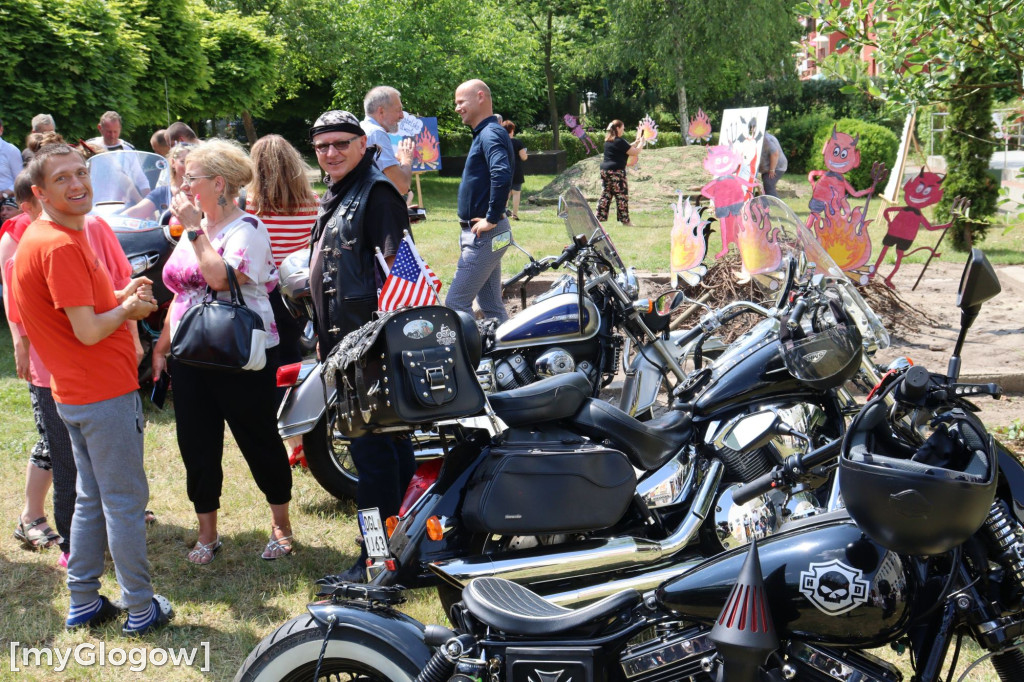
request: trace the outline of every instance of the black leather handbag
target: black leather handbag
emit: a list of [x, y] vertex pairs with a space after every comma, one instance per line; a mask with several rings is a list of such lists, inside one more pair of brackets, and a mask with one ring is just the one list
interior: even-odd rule
[[233, 268], [225, 262], [231, 297], [230, 301], [218, 300], [214, 291], [209, 286], [203, 301], [187, 310], [178, 325], [171, 343], [171, 356], [178, 362], [195, 367], [228, 372], [236, 372], [246, 370], [258, 371], [266, 365], [266, 333], [261, 316], [246, 306]]

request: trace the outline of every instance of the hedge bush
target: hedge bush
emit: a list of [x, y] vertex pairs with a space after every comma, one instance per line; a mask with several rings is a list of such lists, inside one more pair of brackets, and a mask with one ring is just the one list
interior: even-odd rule
[[788, 162], [788, 173], [806, 174], [811, 167], [811, 162], [816, 154], [820, 160], [820, 147], [815, 146], [815, 140], [818, 130], [824, 127], [830, 127], [834, 119], [827, 112], [815, 112], [793, 118], [783, 123], [776, 134]]
[[[890, 171], [895, 162], [900, 141], [894, 132], [882, 126], [853, 119], [844, 118], [837, 121], [827, 123], [820, 128], [815, 136], [813, 148], [816, 152], [810, 157], [809, 169], [825, 170], [822, 151], [833, 130], [833, 125], [841, 132], [855, 137], [859, 135], [858, 147], [861, 158], [860, 165], [846, 174], [847, 181], [858, 191], [870, 186], [871, 182], [870, 175], [872, 164], [877, 161], [882, 161]], [[876, 187], [876, 191], [883, 191], [884, 181]]]
[[[441, 148], [443, 156], [454, 156], [467, 154], [472, 140], [472, 135], [468, 132], [441, 134]], [[567, 167], [573, 165], [588, 156], [583, 142], [566, 130], [561, 130], [559, 137], [560, 145], [567, 155]], [[517, 133], [517, 138], [523, 142], [529, 152], [550, 150], [552, 146], [552, 135], [550, 131], [536, 131], [528, 129]], [[656, 148], [682, 146], [683, 142], [681, 132], [660, 131]], [[594, 143], [599, 155], [603, 154], [604, 132], [592, 131], [587, 133]], [[625, 138], [632, 141], [635, 137], [628, 133]], [[589, 156], [594, 156], [593, 151]]]

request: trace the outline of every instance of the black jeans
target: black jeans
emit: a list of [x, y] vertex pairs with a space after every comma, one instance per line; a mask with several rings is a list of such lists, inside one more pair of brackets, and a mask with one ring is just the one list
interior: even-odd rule
[[226, 421], [257, 484], [269, 504], [277, 505], [289, 502], [291, 498], [292, 475], [286, 451], [277, 431], [275, 390], [278, 361], [276, 348], [267, 349], [267, 364], [261, 371], [223, 372], [193, 367], [174, 361], [170, 363], [178, 445], [186, 470], [187, 493], [198, 515], [218, 510], [223, 480], [222, 461]]
[[[406, 437], [397, 437], [386, 434], [374, 434], [352, 439], [348, 445], [359, 475], [356, 500], [358, 509], [378, 508], [382, 520], [397, 514], [407, 487], [415, 471], [415, 457], [411, 440]], [[360, 557], [360, 563], [366, 560], [365, 544]]]

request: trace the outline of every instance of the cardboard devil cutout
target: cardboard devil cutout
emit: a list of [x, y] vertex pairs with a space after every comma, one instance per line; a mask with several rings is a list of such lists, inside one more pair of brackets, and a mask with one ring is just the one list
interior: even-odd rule
[[709, 146], [703, 166], [714, 179], [702, 187], [701, 193], [713, 201], [715, 208], [715, 215], [721, 224], [722, 248], [714, 257], [719, 260], [727, 254], [730, 243], [738, 247], [737, 236], [740, 224], [740, 214], [747, 192], [758, 184], [756, 180], [741, 179], [739, 173], [743, 158], [739, 150], [723, 145]]
[[[858, 147], [859, 137], [840, 132], [835, 127], [823, 150], [825, 171], [814, 170], [807, 175], [812, 187], [812, 197], [809, 203], [810, 213], [806, 224], [840, 268], [853, 276], [854, 281], [867, 282], [867, 274], [861, 271], [870, 258], [872, 248], [867, 228], [870, 221], [866, 219], [867, 207], [878, 183], [884, 180], [887, 174], [884, 164], [877, 162], [872, 165], [870, 187], [863, 190], [855, 190], [845, 177], [846, 173], [859, 166], [861, 158]], [[864, 206], [851, 209], [847, 196], [858, 197], [868, 196]]]
[[580, 139], [585, 151], [589, 155], [598, 152], [597, 146], [589, 136], [579, 121], [573, 116], [569, 114], [564, 114], [563, 119], [573, 135]]
[[[898, 270], [905, 256], [921, 251], [928, 251], [933, 258], [941, 256], [937, 249], [946, 230], [962, 215], [969, 206], [969, 201], [963, 197], [956, 197], [952, 204], [952, 218], [950, 222], [942, 225], [932, 225], [922, 212], [924, 208], [938, 203], [943, 197], [942, 183], [946, 177], [931, 172], [927, 172], [922, 168], [918, 175], [911, 177], [904, 185], [904, 206], [886, 208], [883, 213], [888, 226], [887, 232], [883, 240], [883, 249], [879, 254], [872, 269], [872, 277], [876, 275], [882, 260], [890, 247], [895, 247], [897, 256], [893, 269], [884, 281], [887, 287], [894, 288], [892, 279]], [[934, 248], [923, 246], [909, 251], [921, 228], [931, 231], [943, 230], [943, 234], [939, 239]]]

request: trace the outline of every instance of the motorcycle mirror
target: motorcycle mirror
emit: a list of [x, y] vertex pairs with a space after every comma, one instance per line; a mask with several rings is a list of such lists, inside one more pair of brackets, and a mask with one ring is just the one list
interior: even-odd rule
[[653, 305], [653, 312], [662, 316], [668, 315], [674, 310], [680, 306], [685, 302], [685, 296], [680, 291], [671, 291], [663, 294], [656, 299]]
[[985, 255], [980, 249], [972, 248], [971, 252], [962, 275], [958, 291], [957, 304], [961, 311], [961, 326], [953, 353], [948, 364], [947, 377], [954, 382], [959, 377], [960, 363], [960, 356], [967, 332], [977, 317], [983, 304], [1001, 292], [1001, 286], [995, 271]]
[[737, 452], [746, 452], [765, 446], [776, 434], [776, 427], [779, 421], [778, 415], [771, 409], [758, 412], [738, 417], [728, 423], [719, 433], [714, 440], [715, 449]]

